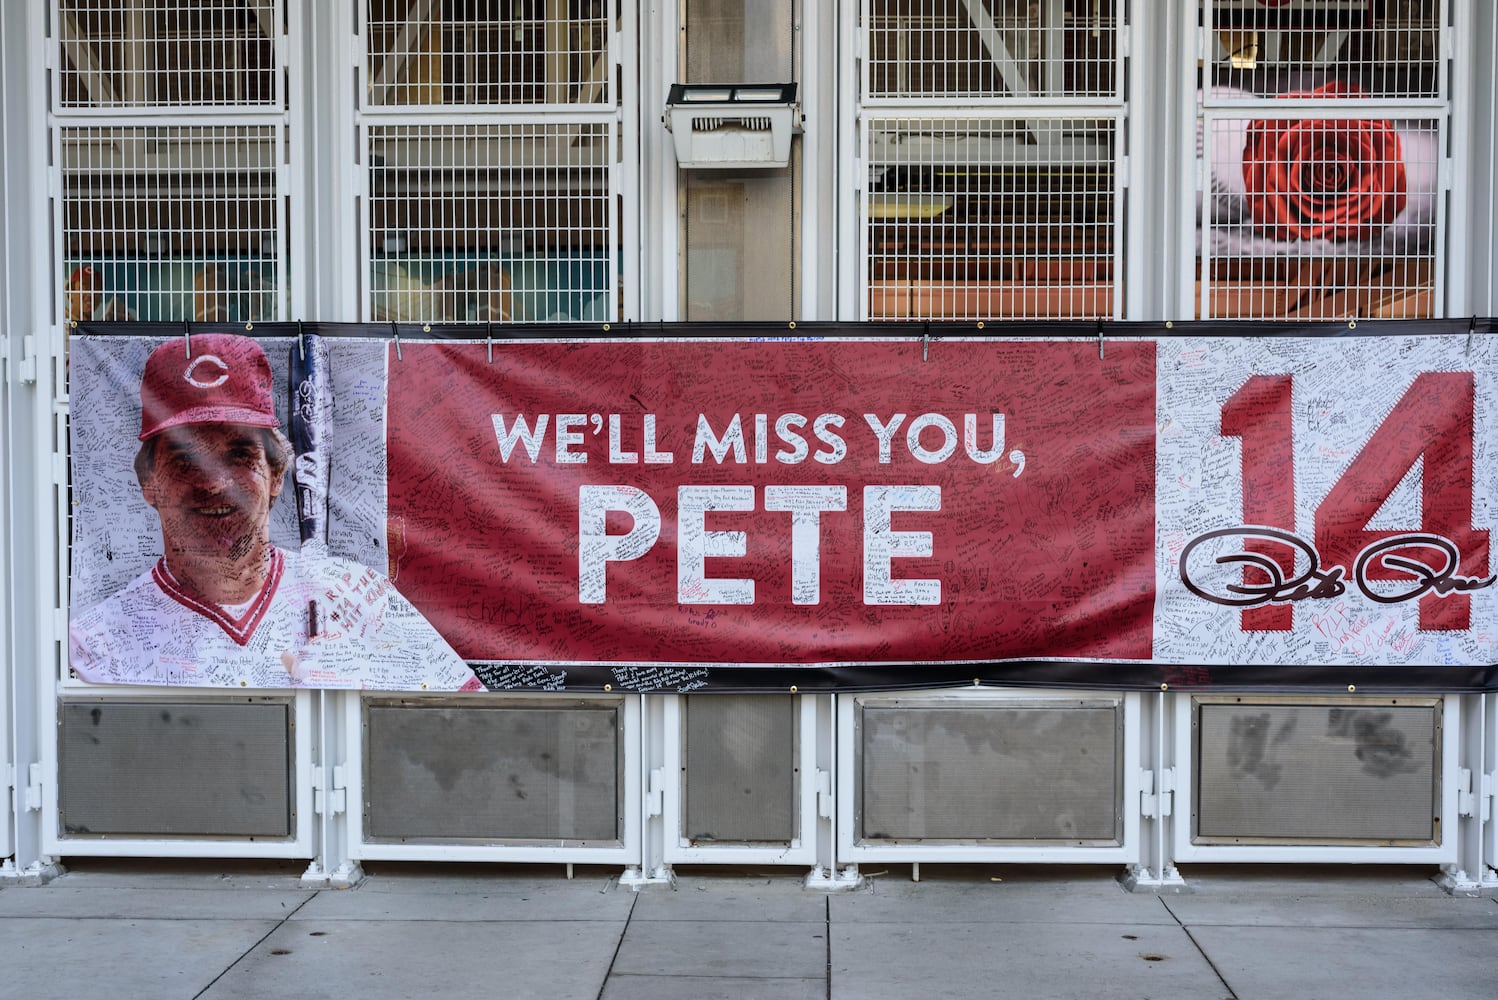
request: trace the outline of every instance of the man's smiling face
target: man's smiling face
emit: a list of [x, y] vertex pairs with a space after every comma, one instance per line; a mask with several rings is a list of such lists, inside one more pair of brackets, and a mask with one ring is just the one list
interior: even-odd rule
[[174, 571], [196, 577], [201, 567], [189, 565], [199, 560], [226, 561], [231, 564], [248, 558], [259, 558], [268, 540], [269, 509], [283, 487], [284, 474], [273, 473], [267, 457], [262, 429], [233, 424], [202, 424], [176, 427], [161, 434], [153, 467], [141, 484], [144, 498], [160, 515], [167, 559]]

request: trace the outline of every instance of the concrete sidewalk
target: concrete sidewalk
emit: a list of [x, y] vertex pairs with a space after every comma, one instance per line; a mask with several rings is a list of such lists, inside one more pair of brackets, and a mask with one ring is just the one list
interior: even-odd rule
[[911, 882], [909, 867], [869, 868], [865, 888], [831, 895], [804, 890], [796, 873], [688, 872], [672, 887], [620, 888], [612, 871], [584, 868], [569, 882], [557, 868], [372, 864], [367, 880], [352, 890], [308, 890], [292, 868], [83, 862], [47, 886], [0, 889], [0, 998], [70, 1000], [103, 994], [128, 1000], [359, 998], [580, 998], [584, 1000], [982, 998], [1165, 998], [1271, 1000], [1290, 998], [1483, 998], [1498, 997], [1498, 899], [1447, 896], [1421, 869], [1187, 869], [1187, 891], [1160, 895], [1127, 892], [1103, 869], [923, 866], [921, 882]]

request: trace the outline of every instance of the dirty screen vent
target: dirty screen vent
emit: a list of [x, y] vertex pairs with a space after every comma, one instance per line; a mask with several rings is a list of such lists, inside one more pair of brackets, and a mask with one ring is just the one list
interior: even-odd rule
[[1197, 703], [1194, 733], [1198, 757], [1194, 830], [1196, 843], [1437, 844], [1441, 840], [1435, 805], [1439, 802], [1440, 704], [1311, 704], [1251, 703]]
[[408, 702], [366, 704], [365, 833], [371, 840], [515, 840], [597, 845], [618, 843], [622, 837], [619, 703], [555, 703], [486, 707]]
[[63, 836], [150, 837], [291, 837], [293, 830], [291, 707], [288, 702], [213, 704], [185, 702], [136, 702], [80, 701], [59, 705], [59, 825]]
[[795, 837], [796, 749], [796, 698], [782, 695], [688, 696], [685, 701], [684, 788], [683, 835], [697, 845], [720, 843], [788, 843]]
[[908, 702], [863, 704], [859, 717], [860, 814], [857, 829], [861, 843], [1006, 841], [1099, 845], [1120, 842], [1122, 712], [1118, 703], [1083, 703], [1012, 706], [925, 706]]

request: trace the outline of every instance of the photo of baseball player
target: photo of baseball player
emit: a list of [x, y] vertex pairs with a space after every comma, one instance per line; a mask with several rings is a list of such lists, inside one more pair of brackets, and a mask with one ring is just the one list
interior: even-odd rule
[[210, 332], [166, 342], [149, 354], [140, 386], [141, 418], [135, 473], [143, 497], [159, 518], [162, 555], [150, 568], [103, 601], [72, 616], [69, 663], [80, 678], [95, 683], [143, 683], [261, 688], [286, 687], [483, 690], [472, 671], [383, 573], [332, 554], [315, 540], [292, 552], [271, 542], [269, 526], [271, 507], [281, 493], [294, 456], [277, 415], [271, 369], [262, 347], [250, 337]]

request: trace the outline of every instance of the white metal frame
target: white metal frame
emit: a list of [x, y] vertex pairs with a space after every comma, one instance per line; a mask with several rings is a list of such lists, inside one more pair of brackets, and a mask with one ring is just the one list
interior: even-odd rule
[[[285, 839], [219, 837], [184, 837], [66, 836], [60, 829], [57, 788], [58, 750], [56, 735], [58, 698], [47, 698], [50, 709], [50, 738], [46, 740], [41, 779], [45, 790], [42, 801], [43, 849], [52, 854], [77, 856], [275, 858], [311, 858], [315, 856], [314, 793], [314, 737], [310, 723], [313, 692], [244, 689], [233, 692], [235, 700], [247, 696], [289, 700], [291, 704], [294, 816], [293, 836]], [[87, 685], [69, 685], [75, 695], [106, 698], [115, 703], [192, 700], [206, 704], [221, 703], [212, 691]]]
[[[836, 839], [838, 863], [893, 862], [972, 863], [976, 862], [1027, 863], [1137, 864], [1141, 857], [1141, 805], [1142, 775], [1140, 745], [1142, 738], [1140, 695], [1134, 692], [1083, 692], [1046, 689], [1008, 689], [976, 687], [923, 692], [897, 692], [837, 696]], [[1122, 713], [1119, 814], [1121, 835], [1119, 845], [1103, 846], [1028, 845], [1007, 843], [862, 845], [855, 840], [859, 748], [856, 744], [856, 714], [859, 702], [918, 699], [936, 706], [1000, 707], [1075, 702], [1079, 697], [1116, 703]]]
[[817, 813], [821, 775], [816, 766], [816, 697], [784, 694], [796, 700], [795, 834], [787, 845], [739, 844], [694, 845], [683, 833], [685, 720], [682, 695], [659, 696], [663, 704], [664, 762], [660, 772], [651, 771], [652, 808], [657, 801], [662, 811], [664, 831], [663, 857], [666, 864], [754, 864], [815, 865]]
[[[1458, 861], [1458, 770], [1462, 731], [1459, 695], [1441, 698], [1441, 754], [1439, 762], [1441, 843], [1433, 846], [1388, 846], [1273, 844], [1244, 845], [1194, 844], [1191, 818], [1194, 808], [1193, 697], [1181, 696], [1175, 706], [1176, 815], [1178, 819], [1174, 826], [1173, 860], [1178, 863], [1218, 862], [1223, 863], [1361, 863], [1368, 864], [1423, 863], [1450, 865]], [[1307, 697], [1256, 695], [1249, 700], [1256, 704], [1302, 704], [1319, 700]], [[1346, 699], [1336, 699], [1338, 704], [1349, 703]]]
[[[47, 474], [35, 477], [38, 510], [51, 517], [53, 559], [36, 588], [43, 604], [37, 645], [41, 651], [35, 699], [40, 750], [35, 784], [26, 792], [40, 815], [42, 852], [80, 856], [307, 858], [316, 856], [314, 804], [322, 751], [315, 723], [313, 691], [233, 690], [235, 701], [246, 696], [286, 700], [290, 705], [292, 784], [295, 818], [292, 836], [280, 839], [220, 837], [71, 837], [60, 832], [57, 786], [59, 706], [63, 700], [87, 696], [123, 703], [168, 699], [215, 703], [226, 692], [192, 689], [87, 684], [69, 676], [66, 651], [70, 536], [68, 498], [68, 384], [63, 358], [68, 330], [63, 322], [51, 322], [34, 363], [45, 376], [37, 379], [37, 402], [48, 418], [37, 428], [36, 454]], [[47, 116], [48, 165], [46, 222], [55, 238], [38, 240], [52, 251], [35, 257], [47, 274], [45, 301], [53, 318], [65, 316], [62, 172], [64, 133], [71, 129], [131, 129], [268, 128], [274, 142], [276, 273], [275, 306], [278, 318], [286, 314], [289, 281], [288, 252], [291, 223], [287, 208], [291, 152], [288, 142], [290, 113], [284, 109], [290, 52], [283, 29], [286, 5], [300, 15], [301, 0], [275, 0], [272, 28], [274, 105], [153, 105], [55, 109]], [[53, 95], [60, 93], [60, 67], [54, 51], [57, 34], [41, 39]], [[58, 0], [50, 0], [53, 30], [58, 31]]]
[[[419, 841], [398, 844], [369, 842], [364, 839], [362, 806], [365, 784], [362, 747], [358, 734], [362, 727], [362, 699], [353, 696], [344, 701], [344, 730], [348, 734], [347, 755], [334, 776], [334, 785], [347, 790], [347, 857], [356, 861], [379, 860], [610, 864], [633, 868], [644, 868], [641, 810], [645, 729], [642, 710], [642, 695], [615, 695], [622, 709], [619, 733], [623, 780], [621, 792], [623, 835], [619, 846], [580, 847], [541, 843], [468, 844]], [[583, 696], [596, 702], [611, 695], [546, 695], [560, 706]], [[544, 696], [527, 694], [528, 699]], [[488, 704], [503, 704], [492, 699]], [[470, 695], [477, 700], [485, 696]]]

